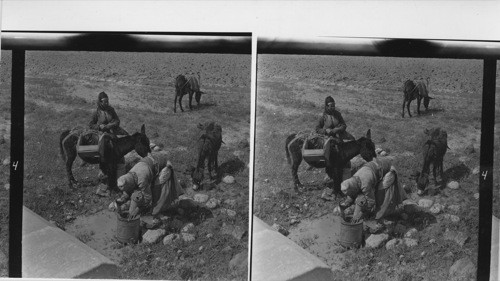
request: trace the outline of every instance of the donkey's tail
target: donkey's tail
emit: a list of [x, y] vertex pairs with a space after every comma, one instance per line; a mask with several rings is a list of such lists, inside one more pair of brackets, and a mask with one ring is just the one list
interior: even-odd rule
[[290, 143], [294, 140], [297, 134], [296, 133], [292, 133], [294, 134], [289, 135], [286, 140], [285, 144], [285, 148], [287, 160], [290, 165], [292, 164], [291, 161], [289, 148], [288, 148]]
[[63, 161], [66, 161], [66, 154], [64, 150], [63, 142], [65, 138], [69, 135], [71, 130], [68, 129], [68, 130], [63, 131], [60, 136], [59, 143], [60, 152], [61, 156], [63, 159]]

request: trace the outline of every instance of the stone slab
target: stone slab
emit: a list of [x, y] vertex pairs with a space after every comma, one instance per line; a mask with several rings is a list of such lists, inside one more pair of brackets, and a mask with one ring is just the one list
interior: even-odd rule
[[318, 258], [308, 252], [286, 237], [271, 228], [261, 220], [254, 216], [253, 222], [252, 265], [252, 280], [292, 280], [296, 281], [301, 280], [333, 280], [333, 274], [330, 268]]
[[112, 279], [118, 277], [116, 264], [98, 252], [92, 249], [78, 239], [58, 228], [54, 226], [44, 219], [25, 207], [23, 207], [23, 226], [22, 249], [22, 278], [100, 278]]

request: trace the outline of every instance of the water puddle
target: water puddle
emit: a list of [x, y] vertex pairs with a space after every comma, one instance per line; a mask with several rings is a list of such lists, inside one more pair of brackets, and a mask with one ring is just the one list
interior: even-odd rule
[[115, 238], [117, 223], [116, 213], [104, 210], [89, 216], [81, 216], [76, 218], [73, 223], [66, 226], [66, 232], [74, 236], [87, 245], [118, 264], [121, 258], [121, 250], [122, 246], [120, 244]]
[[344, 249], [338, 243], [338, 239], [340, 234], [341, 224], [341, 218], [332, 214], [329, 214], [313, 220], [303, 220], [294, 228], [290, 230], [289, 238], [303, 248], [319, 258], [334, 270], [337, 269], [341, 269], [343, 262], [343, 255]]

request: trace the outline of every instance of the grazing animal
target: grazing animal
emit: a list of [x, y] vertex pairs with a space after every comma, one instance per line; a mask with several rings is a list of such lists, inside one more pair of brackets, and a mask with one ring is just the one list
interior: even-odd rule
[[182, 97], [187, 94], [189, 98], [189, 109], [192, 110], [192, 98], [194, 93], [195, 99], [199, 107], [202, 93], [203, 95], [205, 93], [200, 90], [200, 75], [198, 72], [198, 77], [190, 76], [192, 77], [187, 78], [183, 75], [178, 75], [175, 80], [175, 91], [176, 89], [174, 104], [174, 112], [176, 112], [177, 99], [179, 99], [179, 106], [182, 112], [183, 110], [182, 104]]
[[443, 173], [443, 159], [446, 152], [449, 148], [447, 144], [447, 132], [439, 128], [434, 128], [429, 130], [425, 128], [424, 133], [429, 136], [429, 139], [424, 143], [423, 148], [423, 164], [422, 171], [418, 174], [417, 181], [417, 186], [419, 190], [424, 191], [427, 186], [429, 182], [430, 165], [434, 166], [433, 167], [433, 173], [434, 181], [437, 182], [436, 177], [438, 174], [442, 179]]
[[429, 105], [430, 99], [434, 99], [431, 97], [429, 97], [428, 92], [429, 82], [429, 78], [426, 78], [427, 85], [420, 81], [415, 82], [411, 80], [405, 81], [403, 87], [404, 97], [402, 109], [402, 116], [404, 119], [405, 107], [405, 103], [407, 108], [408, 114], [411, 118], [410, 108], [410, 104], [413, 100], [417, 99], [417, 112], [420, 116], [420, 108], [421, 100], [423, 99], [423, 103], [426, 110], [427, 110]]
[[[191, 167], [191, 176], [194, 184], [196, 188], [199, 187], [204, 177], [205, 162], [207, 162], [208, 170], [211, 181], [213, 178], [218, 176], [218, 152], [223, 142], [222, 139], [222, 130], [221, 126], [213, 122], [206, 122], [208, 123], [198, 125], [199, 130], [205, 130], [198, 140], [198, 160], [196, 168]], [[215, 175], [211, 175], [213, 171], [215, 171]]]
[[[107, 184], [110, 189], [117, 189], [117, 165], [128, 152], [135, 150], [141, 157], [145, 157], [151, 150], [149, 146], [150, 142], [145, 132], [145, 125], [142, 124], [141, 131], [127, 136], [118, 138], [109, 134], [104, 134], [99, 141], [99, 158], [79, 156], [83, 161], [92, 164], [99, 164], [100, 169], [107, 177]], [[69, 183], [69, 187], [72, 188], [74, 184], [78, 184], [72, 173], [72, 165], [77, 155], [77, 145], [79, 137], [86, 131], [82, 127], [78, 127], [71, 130], [66, 130], [61, 134], [59, 143], [61, 156], [65, 162]]]
[[[335, 144], [334, 142], [330, 142], [331, 147], [324, 149], [331, 152], [325, 154], [325, 163], [323, 164], [313, 165], [317, 168], [325, 168], [327, 174], [334, 182], [334, 191], [340, 194], [340, 187], [342, 180], [343, 169], [349, 162], [352, 158], [359, 154], [367, 161], [371, 161], [376, 155], [375, 150], [375, 146], [371, 139], [371, 130], [369, 129], [364, 137], [358, 138], [360, 139]], [[286, 151], [286, 155], [288, 162], [291, 166], [292, 172], [292, 176], [294, 180], [294, 189], [297, 193], [303, 186], [300, 181], [297, 174], [298, 168], [301, 163], [303, 158], [302, 153], [302, 147], [308, 135], [299, 135], [294, 133], [287, 137], [285, 147]]]

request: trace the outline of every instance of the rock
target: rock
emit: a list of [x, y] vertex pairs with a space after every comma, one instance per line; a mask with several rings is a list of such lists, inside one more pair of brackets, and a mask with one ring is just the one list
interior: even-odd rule
[[418, 241], [416, 239], [408, 238], [404, 238], [404, 242], [407, 247], [413, 247], [418, 245]]
[[182, 236], [183, 241], [187, 242], [191, 242], [195, 240], [195, 235], [190, 233], [181, 233], [181, 238]]
[[475, 175], [479, 174], [480, 170], [480, 168], [479, 167], [475, 167], [472, 172], [473, 175]]
[[3, 134], [1, 137], [0, 135], [0, 145], [3, 144], [7, 143], [6, 142], [6, 139], [5, 141]]
[[378, 155], [379, 154], [383, 151], [382, 148], [379, 147], [375, 149], [375, 151]]
[[201, 252], [204, 248], [203, 246], [200, 246], [198, 250]]
[[403, 207], [405, 213], [412, 214], [420, 212], [421, 211], [420, 207], [416, 204], [415, 203], [411, 204], [407, 204], [403, 206]]
[[382, 233], [384, 234], [373, 234], [368, 237], [365, 242], [366, 247], [369, 248], [377, 248], [379, 247], [389, 239], [389, 238], [388, 234]]
[[292, 225], [296, 224], [300, 222], [300, 220], [295, 219], [291, 219], [290, 221], [290, 225]]
[[10, 190], [10, 184], [8, 183], [7, 182], [4, 186], [4, 187], [7, 191]]
[[448, 229], [447, 228], [444, 234], [444, 239], [447, 240], [454, 241], [461, 247], [466, 243], [469, 238], [467, 235], [462, 232], [458, 231], [451, 231]]
[[198, 203], [204, 203], [208, 201], [209, 200], [209, 196], [205, 194], [200, 193], [196, 193], [193, 198], [194, 201]]
[[215, 198], [211, 198], [206, 204], [206, 207], [209, 209], [213, 209], [217, 208], [220, 203], [220, 201], [219, 200]]
[[239, 272], [243, 272], [247, 271], [248, 265], [248, 255], [247, 250], [244, 250], [233, 257], [229, 263], [229, 269], [232, 271]]
[[206, 236], [206, 238], [208, 238], [209, 239], [213, 237], [213, 234], [212, 233], [208, 233]]
[[238, 142], [238, 147], [241, 148], [248, 148], [250, 145], [249, 141], [247, 139], [243, 139]]
[[118, 207], [115, 201], [111, 202], [108, 206], [108, 210], [112, 212], [116, 211]]
[[272, 226], [272, 228], [280, 233], [285, 236], [288, 236], [289, 235], [289, 231], [282, 226], [276, 223], [275, 222]]
[[154, 151], [156, 152], [161, 150], [162, 149], [158, 146], [155, 146], [153, 150]]
[[240, 150], [237, 150], [233, 152], [234, 153], [232, 154], [238, 158], [242, 158], [243, 157], [245, 153], [244, 152]]
[[166, 230], [164, 229], [158, 229], [154, 230], [148, 230], [143, 236], [143, 243], [148, 243], [152, 244], [156, 243], [166, 234]]
[[168, 245], [172, 243], [179, 238], [179, 235], [174, 233], [175, 234], [170, 234], [164, 237], [163, 240], [163, 245]]
[[386, 156], [389, 154], [385, 151], [382, 151], [380, 154], [380, 156]]
[[141, 216], [140, 218], [142, 226], [148, 229], [151, 229], [156, 227], [159, 225], [159, 221], [157, 220], [152, 216]]
[[475, 149], [473, 144], [468, 145], [465, 149], [465, 153], [467, 154], [470, 154], [475, 153]]
[[386, 141], [387, 140], [383, 137], [382, 136], [379, 140], [379, 143], [385, 143]]
[[433, 204], [433, 200], [429, 199], [420, 199], [418, 202], [418, 206], [422, 207], [423, 208], [430, 208]]
[[455, 181], [452, 181], [448, 183], [447, 186], [449, 188], [455, 190], [459, 188], [460, 187], [459, 183]]
[[152, 142], [150, 142], [150, 149], [154, 149], [152, 148], [156, 147], [156, 144]]
[[193, 223], [189, 223], [187, 224], [182, 228], [181, 232], [184, 233], [189, 233], [193, 232], [195, 227]]
[[4, 166], [8, 166], [10, 163], [10, 157], [8, 157], [4, 159], [2, 163]]
[[235, 239], [240, 240], [242, 239], [247, 232], [248, 231], [244, 228], [240, 226], [237, 226], [229, 225], [225, 223], [224, 222], [221, 231], [222, 234], [225, 234], [233, 236]]
[[398, 223], [394, 228], [393, 232], [395, 233], [393, 234], [399, 235], [403, 235], [407, 232], [407, 228], [403, 225]]
[[439, 214], [444, 208], [444, 206], [438, 203], [435, 203], [430, 209], [429, 211], [434, 214]]
[[224, 199], [224, 204], [230, 207], [235, 207], [236, 205], [236, 200], [234, 199], [226, 199], [225, 201]]
[[449, 214], [444, 214], [443, 217], [448, 220], [452, 221], [453, 223], [457, 223], [461, 220], [460, 219], [458, 216]]
[[412, 228], [406, 232], [404, 236], [404, 237], [409, 238], [413, 237], [418, 231], [416, 228]]
[[223, 182], [227, 184], [232, 184], [236, 181], [235, 180], [233, 176], [226, 176], [223, 178]]
[[466, 257], [456, 261], [450, 268], [449, 273], [449, 280], [472, 280], [476, 278], [476, 265], [467, 257]]
[[336, 206], [333, 211], [333, 215], [338, 216], [340, 216], [342, 212], [341, 211], [340, 207], [338, 206]]
[[447, 207], [447, 209], [456, 213], [458, 213], [460, 210], [460, 206], [458, 205], [451, 205]]
[[477, 201], [479, 198], [479, 193], [475, 193], [474, 196], [474, 197]]
[[431, 244], [435, 243], [437, 241], [434, 239], [430, 239], [429, 242]]
[[395, 248], [401, 245], [402, 245], [403, 240], [402, 239], [394, 238], [396, 239], [389, 240], [386, 244], [385, 246], [387, 250], [390, 250]]
[[236, 216], [236, 212], [232, 210], [228, 209], [221, 209], [221, 212], [225, 214], [230, 217], [234, 217]]
[[400, 216], [403, 220], [408, 220], [409, 216], [405, 213], [401, 213]]

